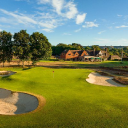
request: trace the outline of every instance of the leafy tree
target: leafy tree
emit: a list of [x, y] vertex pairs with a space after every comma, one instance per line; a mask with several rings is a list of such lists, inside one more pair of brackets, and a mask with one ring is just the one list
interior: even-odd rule
[[119, 55], [120, 57], [120, 51], [121, 53], [120, 49], [112, 48], [113, 49], [109, 50], [111, 55]]
[[52, 49], [53, 53], [51, 54], [55, 55], [59, 55], [65, 50], [84, 50], [83, 46], [81, 46], [80, 44], [74, 43], [66, 45], [68, 44], [66, 44], [60, 43], [56, 46], [52, 46]]
[[12, 52], [12, 43], [11, 38], [12, 40], [12, 35], [9, 31], [9, 33], [5, 31], [1, 31], [3, 32], [0, 32], [0, 61], [3, 62], [3, 68], [4, 66], [5, 61], [6, 61], [10, 62], [12, 59], [12, 55], [13, 57]]
[[84, 50], [83, 46], [81, 44], [73, 43], [72, 42], [72, 47], [76, 50]]
[[39, 59], [43, 58], [47, 59], [48, 58], [52, 55], [52, 52], [51, 45], [48, 40], [46, 36], [45, 37], [42, 33], [36, 32], [34, 32], [30, 37], [31, 55], [32, 55], [31, 59], [34, 65]]
[[94, 50], [94, 48], [96, 52], [97, 51], [101, 50], [99, 46], [95, 45], [92, 45], [91, 49]]
[[14, 52], [14, 55], [18, 57], [18, 59], [20, 59], [23, 63], [23, 68], [24, 66], [24, 61], [27, 60], [28, 60], [28, 59], [31, 55], [30, 56], [30, 51], [29, 38], [29, 34], [25, 31], [27, 30], [22, 30], [19, 32], [14, 34], [13, 39], [14, 37], [14, 44], [13, 48]]
[[63, 51], [67, 49], [67, 50], [70, 49], [71, 49], [71, 47], [65, 44], [61, 43], [60, 43], [56, 46], [52, 46], [52, 49], [53, 53], [51, 54], [56, 55], [60, 55]]
[[91, 48], [89, 47], [85, 47], [85, 50], [91, 50]]

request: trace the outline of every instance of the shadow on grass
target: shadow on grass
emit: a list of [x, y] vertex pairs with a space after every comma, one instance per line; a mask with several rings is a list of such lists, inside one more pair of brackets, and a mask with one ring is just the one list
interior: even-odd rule
[[44, 59], [40, 60], [41, 62], [46, 61], [59, 61], [59, 59]]
[[28, 68], [24, 68], [21, 70], [30, 70], [32, 68], [30, 67], [26, 67]]
[[1, 80], [6, 81], [12, 81], [13, 79], [9, 76], [5, 76], [1, 78]]

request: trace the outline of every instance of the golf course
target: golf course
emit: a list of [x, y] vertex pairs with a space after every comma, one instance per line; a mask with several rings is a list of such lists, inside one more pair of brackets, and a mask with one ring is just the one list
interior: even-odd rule
[[122, 128], [126, 128], [128, 125], [128, 90], [127, 85], [124, 87], [116, 87], [102, 86], [89, 83], [85, 80], [89, 77], [87, 76], [94, 71], [90, 69], [82, 69], [60, 68], [56, 68], [36, 67], [28, 68], [24, 69], [19, 67], [3, 67], [5, 68], [0, 68], [1, 72], [3, 70], [16, 72], [15, 74], [8, 76], [4, 77], [0, 77], [0, 88], [10, 90], [16, 92], [20, 92], [27, 93], [40, 96], [45, 99], [45, 103], [38, 109], [38, 108], [32, 112], [22, 114], [12, 115], [0, 115], [0, 128]]

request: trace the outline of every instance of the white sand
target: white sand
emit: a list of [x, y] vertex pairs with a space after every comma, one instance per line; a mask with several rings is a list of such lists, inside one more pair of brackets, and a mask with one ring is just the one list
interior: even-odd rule
[[86, 79], [87, 82], [98, 85], [106, 86], [110, 86], [121, 87], [126, 87], [124, 85], [117, 83], [111, 79], [113, 79], [113, 77], [100, 75], [99, 73], [90, 73], [88, 77], [90, 77]]
[[34, 96], [24, 93], [18, 92], [14, 92], [14, 93], [8, 90], [4, 89], [0, 89], [0, 114], [9, 115], [13, 115], [18, 114], [25, 113], [35, 110], [38, 106], [39, 102], [38, 104], [38, 99]]

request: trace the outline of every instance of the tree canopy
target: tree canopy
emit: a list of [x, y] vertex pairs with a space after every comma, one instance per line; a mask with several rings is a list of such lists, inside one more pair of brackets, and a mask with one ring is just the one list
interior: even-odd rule
[[21, 30], [20, 32], [16, 33], [15, 32], [13, 39], [14, 37], [14, 47], [13, 45], [14, 52], [14, 56], [15, 54], [18, 58], [19, 59], [23, 62], [23, 66], [24, 65], [24, 61], [28, 59], [30, 54], [29, 55], [30, 51], [29, 38], [29, 34], [25, 31], [27, 30]]
[[98, 51], [102, 49], [100, 47], [96, 45], [92, 45], [91, 48], [93, 50]]
[[75, 43], [69, 44], [68, 45], [66, 44], [60, 43], [56, 46], [52, 46], [53, 55], [59, 55], [65, 50], [70, 50], [68, 49], [73, 50], [84, 50], [83, 46], [79, 44]]
[[47, 59], [48, 58], [52, 55], [52, 52], [51, 45], [48, 40], [46, 36], [45, 37], [42, 33], [36, 32], [34, 32], [30, 37], [30, 43], [31, 49], [30, 47], [31, 55], [32, 55], [31, 59], [33, 62], [33, 64], [40, 59], [43, 58]]
[[11, 38], [12, 40], [12, 34], [10, 32], [2, 31], [0, 33], [0, 62], [3, 62], [3, 67], [5, 62], [5, 61], [10, 62], [12, 59], [12, 43]]
[[36, 32], [35, 32], [31, 35], [30, 35], [25, 31], [27, 30], [22, 30], [14, 34], [13, 39], [12, 41], [12, 34], [10, 32], [2, 31], [0, 33], [0, 62], [3, 62], [3, 67], [5, 61], [9, 62], [11, 61], [13, 56], [14, 56], [19, 59], [19, 60], [23, 62], [23, 67], [24, 65], [24, 61], [32, 60], [34, 62], [38, 61], [39, 59], [44, 58], [46, 59], [50, 57], [52, 54], [51, 44], [49, 42], [46, 36], [45, 37], [42, 33]]

